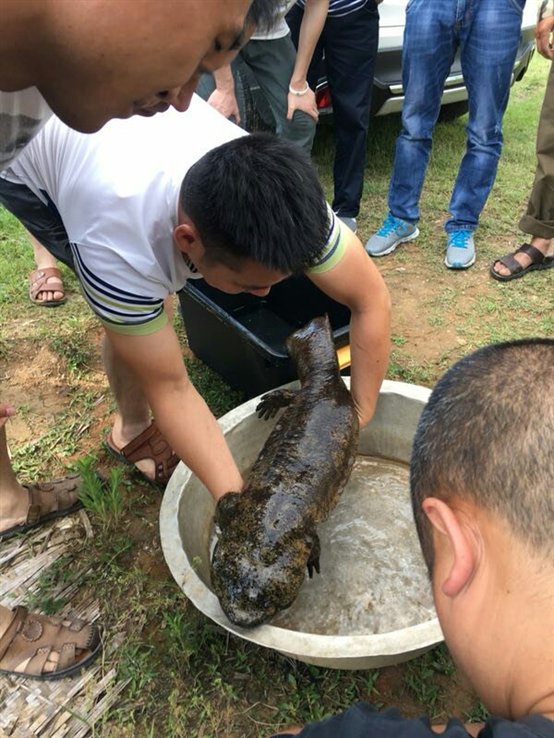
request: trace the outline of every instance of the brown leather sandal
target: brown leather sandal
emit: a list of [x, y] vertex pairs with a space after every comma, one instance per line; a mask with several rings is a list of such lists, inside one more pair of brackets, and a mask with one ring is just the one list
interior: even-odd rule
[[[542, 270], [554, 267], [554, 256], [546, 256], [540, 250], [528, 243], [524, 243], [512, 253], [496, 260], [490, 267], [490, 273], [493, 278], [499, 281], [510, 281], [514, 279], [523, 277], [526, 273], [536, 270]], [[517, 253], [525, 253], [531, 260], [530, 264], [525, 268], [514, 258]], [[509, 274], [503, 275], [494, 268], [497, 263], [501, 264], [509, 270]]]
[[105, 445], [110, 454], [119, 460], [134, 466], [139, 460], [152, 459], [155, 464], [155, 479], [153, 480], [134, 467], [148, 482], [162, 488], [166, 486], [179, 460], [161, 433], [155, 422], [153, 420], [151, 425], [123, 448], [119, 450], [115, 447], [111, 432], [105, 442]]
[[0, 541], [7, 539], [41, 525], [50, 520], [71, 514], [81, 508], [82, 504], [79, 498], [79, 494], [82, 484], [82, 480], [79, 474], [74, 474], [45, 483], [22, 485], [28, 491], [29, 506], [26, 521], [0, 532]]
[[[38, 269], [32, 272], [29, 276], [29, 297], [32, 303], [38, 306], [49, 307], [53, 307], [61, 305], [66, 302], [65, 289], [63, 284], [61, 271], [56, 267], [48, 267], [43, 269]], [[39, 295], [44, 292], [58, 292], [62, 293], [62, 298], [55, 300], [44, 300], [38, 299]]]
[[[79, 619], [66, 619], [36, 614], [29, 614], [27, 608], [19, 606], [13, 609], [13, 618], [5, 633], [0, 639], [0, 674], [41, 680], [51, 680], [60, 679], [74, 674], [89, 665], [101, 650], [101, 639], [99, 630], [96, 626]], [[59, 655], [55, 669], [45, 671], [49, 657], [54, 654]]]

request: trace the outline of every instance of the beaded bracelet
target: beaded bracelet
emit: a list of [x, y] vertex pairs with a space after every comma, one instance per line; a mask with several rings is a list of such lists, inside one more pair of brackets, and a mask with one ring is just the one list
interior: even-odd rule
[[289, 87], [289, 92], [294, 95], [297, 96], [302, 96], [306, 94], [310, 88], [309, 87], [308, 83], [306, 81], [306, 86], [304, 90], [299, 91], [294, 89], [290, 84]]

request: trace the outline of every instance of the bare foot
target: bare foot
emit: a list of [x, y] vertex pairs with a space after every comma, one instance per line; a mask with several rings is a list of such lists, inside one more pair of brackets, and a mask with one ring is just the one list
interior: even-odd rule
[[40, 267], [29, 275], [30, 287], [29, 293], [31, 300], [36, 304], [59, 303], [65, 301], [65, 294], [60, 270], [56, 267]]

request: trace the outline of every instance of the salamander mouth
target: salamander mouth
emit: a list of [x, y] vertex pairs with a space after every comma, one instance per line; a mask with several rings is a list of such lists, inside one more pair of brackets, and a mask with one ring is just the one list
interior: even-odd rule
[[269, 610], [246, 610], [242, 608], [235, 607], [224, 609], [229, 620], [235, 625], [246, 628], [252, 628], [264, 624], [276, 614], [276, 608], [272, 608]]

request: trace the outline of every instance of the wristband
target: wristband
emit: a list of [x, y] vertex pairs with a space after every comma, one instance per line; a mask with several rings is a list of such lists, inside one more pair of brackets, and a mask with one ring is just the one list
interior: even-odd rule
[[290, 84], [289, 87], [289, 92], [294, 95], [297, 96], [302, 96], [306, 94], [309, 90], [310, 89], [308, 84], [306, 81], [306, 86], [304, 90], [299, 90], [301, 91], [295, 90]]

